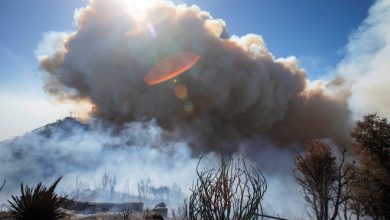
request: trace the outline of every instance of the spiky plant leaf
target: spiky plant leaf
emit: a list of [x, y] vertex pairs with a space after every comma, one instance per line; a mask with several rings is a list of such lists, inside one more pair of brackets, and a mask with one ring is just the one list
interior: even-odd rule
[[60, 208], [61, 203], [65, 200], [65, 197], [61, 197], [57, 195], [54, 191], [56, 187], [60, 181], [62, 177], [59, 177], [48, 189], [40, 183], [35, 187], [30, 188], [28, 185], [24, 186], [22, 182], [21, 187], [21, 196], [12, 196], [12, 201], [8, 200], [10, 207], [10, 212], [16, 219], [21, 220], [55, 220], [64, 217], [64, 213]]

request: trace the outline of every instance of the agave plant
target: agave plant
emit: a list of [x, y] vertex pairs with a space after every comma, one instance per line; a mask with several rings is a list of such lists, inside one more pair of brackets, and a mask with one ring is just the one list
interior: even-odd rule
[[58, 219], [64, 217], [64, 212], [60, 208], [61, 203], [66, 199], [57, 195], [54, 191], [57, 185], [62, 177], [60, 177], [53, 183], [54, 184], [47, 189], [41, 182], [35, 187], [30, 188], [29, 186], [21, 184], [21, 197], [12, 196], [12, 201], [8, 201], [10, 205], [10, 212], [16, 219], [21, 220], [53, 220]]

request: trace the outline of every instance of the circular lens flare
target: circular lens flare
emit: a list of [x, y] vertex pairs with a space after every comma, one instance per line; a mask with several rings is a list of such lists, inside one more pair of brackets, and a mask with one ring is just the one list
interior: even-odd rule
[[194, 107], [193, 103], [189, 101], [185, 101], [183, 105], [183, 107], [186, 113], [191, 114], [194, 112]]
[[181, 74], [189, 69], [198, 62], [200, 56], [195, 53], [187, 51], [179, 52], [174, 55], [164, 59], [153, 67], [147, 74], [144, 78], [145, 83], [149, 85], [155, 85], [166, 81], [172, 79]]
[[175, 94], [179, 99], [183, 101], [187, 99], [188, 97], [188, 91], [187, 87], [183, 84], [178, 84], [177, 86], [176, 84], [175, 90]]

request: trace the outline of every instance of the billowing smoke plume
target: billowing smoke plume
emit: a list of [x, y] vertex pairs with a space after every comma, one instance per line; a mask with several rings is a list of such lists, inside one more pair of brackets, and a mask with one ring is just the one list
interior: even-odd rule
[[[125, 1], [92, 0], [86, 8], [79, 10], [76, 17], [77, 30], [63, 38], [63, 44], [52, 56], [41, 57], [41, 66], [48, 73], [45, 90], [61, 99], [88, 100], [94, 105], [94, 116], [122, 124], [142, 118], [155, 118], [163, 128], [171, 131], [173, 136], [196, 136], [204, 145], [213, 144], [258, 134], [268, 136], [279, 142], [290, 143], [311, 138], [321, 138], [330, 137], [338, 139], [345, 138], [348, 133], [349, 110], [346, 101], [349, 93], [332, 95], [332, 85], [311, 84], [306, 78], [304, 71], [300, 69], [294, 57], [275, 59], [267, 49], [261, 36], [251, 34], [241, 37], [229, 37], [224, 21], [212, 18], [207, 12], [201, 10], [196, 6], [174, 5], [160, 1], [152, 2], [144, 13], [135, 5], [129, 7]], [[199, 62], [188, 71], [177, 78], [178, 83], [185, 85], [188, 90], [189, 104], [194, 109], [189, 116], [182, 101], [174, 95], [175, 83], [167, 82], [152, 86], [145, 84], [144, 77], [156, 63], [181, 51], [190, 51], [201, 56]]]
[[356, 117], [360, 118], [362, 114], [375, 113], [379, 113], [381, 116], [390, 117], [390, 88], [389, 84], [390, 80], [390, 65], [389, 61], [390, 53], [390, 1], [384, 0], [379, 0], [369, 9], [369, 15], [355, 33], [351, 36], [346, 48], [346, 55], [343, 61], [339, 64], [338, 73], [347, 79], [351, 87], [351, 96], [349, 103]]

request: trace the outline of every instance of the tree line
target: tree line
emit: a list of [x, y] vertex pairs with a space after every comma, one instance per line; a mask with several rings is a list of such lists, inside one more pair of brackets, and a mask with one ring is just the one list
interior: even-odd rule
[[295, 159], [295, 167], [294, 174], [297, 182], [302, 188], [304, 199], [309, 210], [309, 216], [313, 219], [321, 220], [350, 219], [354, 215], [356, 220], [364, 216], [368, 216], [375, 220], [390, 219], [390, 124], [386, 118], [382, 118], [375, 114], [371, 114], [363, 117], [363, 119], [357, 122], [351, 132], [352, 143], [350, 147], [342, 146], [334, 146], [322, 140], [307, 141], [304, 145], [305, 150], [303, 154], [298, 153]]

